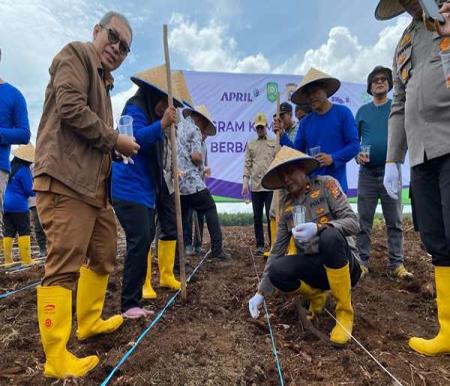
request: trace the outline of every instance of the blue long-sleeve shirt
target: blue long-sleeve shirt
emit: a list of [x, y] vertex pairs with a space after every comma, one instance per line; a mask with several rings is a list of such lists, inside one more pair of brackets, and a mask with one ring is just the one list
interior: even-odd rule
[[311, 148], [320, 146], [322, 153], [330, 154], [333, 159], [333, 164], [329, 166], [317, 169], [313, 174], [316, 175], [330, 175], [338, 180], [344, 192], [348, 191], [346, 171], [346, 163], [356, 156], [359, 151], [359, 145], [358, 134], [352, 112], [346, 106], [333, 104], [330, 110], [323, 115], [313, 112], [301, 120], [294, 144], [291, 142], [286, 134], [281, 137], [280, 142], [281, 145], [289, 146], [305, 153]]
[[8, 183], [5, 191], [3, 207], [5, 213], [19, 213], [28, 212], [29, 208], [28, 203], [28, 198], [36, 195], [32, 189], [33, 183], [31, 169], [27, 166], [24, 165], [19, 167], [19, 168], [15, 174]]
[[0, 86], [0, 170], [10, 172], [10, 148], [12, 144], [25, 144], [29, 143], [31, 135], [29, 124], [26, 102], [20, 91], [8, 83], [1, 83]]
[[139, 204], [151, 208], [155, 208], [155, 182], [151, 172], [150, 166], [152, 161], [150, 152], [152, 151], [154, 142], [162, 139], [162, 130], [160, 121], [156, 121], [150, 124], [145, 113], [137, 106], [133, 104], [127, 104], [122, 115], [128, 115], [133, 117], [133, 132], [137, 142], [140, 146], [138, 154], [132, 157], [135, 164], [113, 163], [112, 174], [112, 196], [113, 200], [120, 200]]

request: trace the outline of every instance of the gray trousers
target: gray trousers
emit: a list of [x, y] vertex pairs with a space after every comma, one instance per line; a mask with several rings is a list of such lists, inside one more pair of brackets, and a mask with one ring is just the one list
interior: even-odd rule
[[404, 262], [403, 244], [402, 217], [402, 209], [401, 198], [397, 200], [392, 199], [387, 193], [383, 185], [384, 171], [384, 166], [371, 168], [361, 166], [359, 171], [358, 190], [358, 211], [360, 222], [360, 231], [357, 236], [357, 244], [361, 260], [364, 265], [367, 265], [370, 256], [372, 225], [377, 204], [379, 199], [381, 200], [382, 210], [385, 219], [387, 231], [389, 259], [388, 268], [393, 269]]
[[6, 172], [2, 170], [0, 170], [0, 237], [3, 237], [3, 199], [7, 184], [8, 183], [9, 173]]

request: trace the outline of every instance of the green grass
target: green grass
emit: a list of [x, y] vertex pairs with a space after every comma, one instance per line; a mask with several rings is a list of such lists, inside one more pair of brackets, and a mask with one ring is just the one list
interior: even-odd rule
[[[235, 203], [244, 202], [244, 200], [240, 199], [236, 199], [227, 197], [214, 195], [213, 197], [216, 203]], [[411, 203], [409, 196], [409, 188], [404, 188], [402, 191], [402, 201], [404, 205], [410, 205]], [[351, 197], [353, 198], [349, 198], [349, 202], [353, 204], [357, 204], [357, 197]]]

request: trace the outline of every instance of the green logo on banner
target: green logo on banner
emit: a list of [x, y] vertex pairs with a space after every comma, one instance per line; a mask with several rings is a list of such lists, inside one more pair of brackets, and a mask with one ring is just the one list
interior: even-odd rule
[[266, 86], [267, 99], [271, 102], [275, 102], [277, 98], [278, 90], [278, 83], [274, 82], [268, 82]]

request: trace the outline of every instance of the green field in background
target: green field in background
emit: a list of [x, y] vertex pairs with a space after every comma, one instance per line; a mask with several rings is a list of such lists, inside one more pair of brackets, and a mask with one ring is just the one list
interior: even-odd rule
[[[244, 202], [243, 200], [230, 198], [221, 196], [213, 196], [215, 202], [220, 203], [235, 203]], [[409, 205], [411, 204], [409, 196], [409, 188], [404, 188], [402, 191], [402, 201], [404, 205]], [[349, 202], [352, 203], [356, 204], [357, 202], [357, 197], [353, 197], [349, 199]]]

